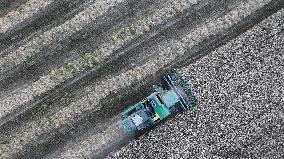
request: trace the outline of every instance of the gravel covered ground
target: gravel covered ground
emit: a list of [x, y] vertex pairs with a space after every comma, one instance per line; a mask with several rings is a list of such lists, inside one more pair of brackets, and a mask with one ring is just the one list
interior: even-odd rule
[[186, 67], [182, 68], [182, 72], [184, 76], [193, 89], [199, 100], [199, 104], [192, 110], [179, 115], [145, 135], [141, 136], [139, 140], [135, 140], [117, 152], [110, 155], [109, 158], [282, 158], [284, 150], [284, 50], [284, 9], [275, 14], [215, 51]]

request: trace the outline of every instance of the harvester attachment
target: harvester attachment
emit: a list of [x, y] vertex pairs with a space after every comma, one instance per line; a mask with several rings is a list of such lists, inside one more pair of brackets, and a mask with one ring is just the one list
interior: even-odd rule
[[166, 81], [173, 91], [176, 93], [180, 100], [183, 108], [185, 110], [187, 110], [196, 105], [197, 101], [196, 97], [193, 95], [188, 84], [184, 81], [180, 74], [175, 70], [173, 70], [164, 76], [165, 81]]

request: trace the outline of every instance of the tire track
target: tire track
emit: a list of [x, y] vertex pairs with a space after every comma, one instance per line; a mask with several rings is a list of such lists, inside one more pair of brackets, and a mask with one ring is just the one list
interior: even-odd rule
[[[160, 43], [150, 51], [155, 51], [151, 58], [147, 59], [132, 69], [123, 71], [114, 76], [112, 74], [106, 81], [96, 82], [96, 85], [85, 88], [87, 94], [82, 98], [73, 102], [67, 107], [65, 107], [48, 118], [42, 118], [38, 121], [33, 121], [24, 127], [23, 132], [17, 132], [20, 134], [24, 134], [24, 136], [14, 134], [13, 141], [9, 146], [8, 144], [4, 151], [8, 154], [20, 152], [23, 147], [21, 146], [32, 144], [33, 140], [38, 140], [35, 134], [42, 134], [45, 132], [54, 131], [58, 128], [64, 125], [72, 125], [71, 121], [74, 122], [83, 118], [86, 114], [90, 114], [97, 110], [101, 110], [99, 101], [104, 99], [109, 95], [115, 93], [124, 87], [129, 86], [134, 83], [142, 81], [147, 75], [154, 77], [157, 73], [168, 68], [173, 66], [172, 61], [182, 61], [185, 59], [180, 56], [193, 57], [192, 53], [188, 55], [188, 50], [195, 48], [187, 44], [195, 44], [195, 46], [201, 43], [209, 37], [216, 37], [220, 34], [226, 37], [228, 34], [223, 35], [226, 30], [228, 30], [252, 14], [266, 5], [272, 3], [271, 1], [251, 1], [247, 3], [244, 3], [228, 13], [224, 16], [211, 20], [212, 24], [208, 26], [208, 32], [204, 31], [204, 25], [199, 26], [193, 30], [201, 33], [200, 39], [194, 39], [195, 34], [185, 33], [177, 39], [170, 39]], [[227, 19], [227, 25], [215, 23], [213, 22], [218, 22], [219, 19]], [[241, 14], [235, 14], [237, 10]], [[246, 23], [238, 27], [243, 27]], [[11, 152], [12, 149], [15, 152]]]
[[1, 36], [0, 39], [0, 52], [2, 52], [0, 56], [2, 56], [6, 55], [11, 51], [17, 47], [21, 46], [22, 45], [33, 37], [36, 36], [41, 33], [48, 30], [53, 27], [57, 26], [67, 21], [73, 17], [81, 11], [88, 5], [94, 3], [93, 0], [85, 0], [81, 1], [77, 0], [73, 1], [68, 0], [64, 0], [56, 3], [57, 4], [49, 5], [50, 6], [44, 9], [46, 10], [41, 11], [41, 13], [36, 16], [34, 16], [27, 22], [19, 27], [18, 27], [9, 33], [5, 34], [5, 36]]
[[[14, 90], [18, 89], [26, 83], [34, 82], [40, 78], [40, 76], [43, 76], [55, 67], [60, 67], [64, 61], [67, 61], [75, 57], [75, 59], [86, 50], [86, 45], [90, 50], [92, 47], [92, 45], [97, 45], [99, 38], [103, 32], [107, 32], [108, 29], [117, 23], [123, 18], [127, 18], [133, 14], [128, 12], [129, 10], [138, 8], [142, 5], [153, 5], [146, 0], [138, 3], [131, 2], [127, 2], [124, 6], [120, 6], [121, 9], [117, 8], [117, 10], [111, 9], [113, 10], [104, 16], [111, 17], [106, 20], [103, 16], [96, 20], [97, 25], [87, 27], [71, 36], [71, 38], [62, 42], [63, 43], [53, 45], [46, 48], [39, 52], [39, 57], [35, 57], [27, 60], [24, 64], [16, 67], [15, 70], [7, 71], [10, 73], [2, 75], [2, 86], [0, 83], [0, 94], [8, 94]], [[112, 14], [114, 12], [118, 12], [118, 10], [120, 15]], [[72, 62], [67, 68], [72, 68]], [[88, 38], [92, 38], [92, 40], [87, 41]], [[84, 58], [88, 57], [81, 57], [81, 61]], [[159, 4], [153, 4], [157, 6]], [[84, 42], [89, 44], [83, 44]], [[79, 42], [80, 45], [78, 45], [78, 40]], [[41, 48], [41, 46], [38, 47]]]
[[[112, 11], [103, 16], [109, 17], [106, 21], [104, 17], [101, 17], [96, 20], [97, 25], [89, 26], [71, 36], [71, 38], [53, 46], [48, 47], [39, 52], [39, 57], [35, 57], [27, 60], [23, 65], [20, 65], [11, 72], [2, 76], [2, 81], [0, 84], [0, 94], [8, 94], [14, 90], [18, 89], [26, 83], [34, 82], [39, 79], [42, 74], [45, 74], [55, 67], [59, 67], [65, 61], [67, 61], [75, 57], [76, 58], [86, 50], [86, 45], [90, 50], [90, 46], [96, 45], [97, 41], [103, 32], [107, 32], [107, 30], [121, 21], [121, 18], [126, 18], [133, 13], [129, 13], [129, 10], [138, 8], [142, 5], [150, 5], [148, 0], [145, 1], [141, 1], [132, 6], [134, 2], [127, 2], [127, 6], [119, 6], [124, 9], [117, 8], [117, 10], [112, 9]], [[87, 41], [90, 35], [92, 37], [92, 41]], [[117, 15], [112, 14], [112, 12], [118, 12]], [[82, 44], [88, 42], [88, 45]], [[77, 44], [80, 43], [80, 45]]]
[[[81, 136], [80, 139], [76, 139], [75, 141], [71, 141], [67, 144], [69, 148], [70, 149], [66, 150], [70, 152], [63, 153], [59, 151], [58, 152], [46, 157], [44, 158], [59, 158], [57, 159], [64, 158], [83, 158], [83, 157], [99, 155], [99, 153], [103, 150], [110, 148], [112, 148], [108, 146], [115, 146], [116, 142], [120, 142], [120, 144], [124, 144], [129, 140], [134, 138], [134, 136], [130, 134], [126, 136], [123, 131], [123, 130], [120, 126], [119, 120], [120, 119], [116, 117], [111, 120], [111, 121], [107, 123], [103, 123], [103, 125], [107, 127], [97, 130], [98, 127], [94, 130], [89, 131], [89, 136]], [[79, 156], [74, 154], [72, 151], [78, 149], [78, 146], [83, 147], [82, 152], [78, 152]], [[90, 151], [84, 152], [87, 148]], [[88, 155], [84, 154], [86, 153], [90, 153]]]
[[25, 61], [29, 60], [36, 56], [40, 53], [42, 49], [46, 48], [51, 47], [55, 44], [65, 39], [67, 39], [75, 33], [83, 29], [87, 26], [94, 23], [97, 19], [111, 9], [115, 10], [115, 7], [119, 5], [126, 5], [125, 1], [121, 0], [115, 1], [109, 0], [105, 1], [97, 0], [94, 4], [78, 14], [73, 18], [61, 25], [43, 33], [43, 34], [38, 37], [34, 38], [28, 42], [24, 45], [13, 51], [0, 59], [0, 74], [8, 74], [8, 71], [13, 72], [13, 69], [15, 69], [21, 64], [25, 63]]
[[[82, 158], [81, 154], [80, 153], [78, 154], [75, 153], [79, 151], [76, 151], [72, 154], [75, 155], [75, 157]], [[88, 157], [88, 154], [87, 156], [83, 156], [83, 159], [85, 157], [89, 158]], [[82, 150], [80, 149], [80, 151], [84, 151]], [[87, 149], [84, 150], [89, 151]], [[88, 141], [83, 141], [86, 142]], [[283, 4], [282, 3], [282, 5], [283, 5]], [[161, 74], [162, 74], [162, 73], [161, 72]], [[154, 81], [154, 83], [155, 83], [155, 82]], [[94, 146], [95, 146], [95, 145], [94, 144]], [[73, 150], [74, 150], [74, 149], [73, 148]], [[68, 154], [68, 153], [67, 152], [67, 154]], [[76, 155], [77, 155], [78, 156], [76, 156]]]
[[40, 14], [41, 11], [44, 10], [53, 3], [56, 1], [54, 0], [28, 0], [28, 1], [14, 10], [11, 11], [2, 17], [0, 17], [0, 25], [1, 23], [0, 30], [0, 35], [2, 36], [6, 34], [8, 32], [15, 29], [15, 27], [21, 25], [19, 24], [27, 23], [30, 19], [38, 14]]
[[0, 3], [0, 17], [1, 17], [6, 14], [10, 11], [16, 8], [26, 2], [28, 0], [1, 0]]
[[109, 156], [109, 158], [123, 158], [150, 157], [148, 158], [165, 157], [180, 158], [181, 156], [187, 158], [193, 157], [200, 158], [236, 158], [240, 157], [247, 158], [281, 158], [284, 147], [282, 143], [283, 139], [283, 108], [284, 100], [282, 91], [284, 91], [283, 82], [284, 73], [283, 71], [284, 65], [283, 61], [284, 57], [282, 53], [284, 49], [283, 31], [284, 23], [284, 9], [282, 9], [248, 31], [207, 55], [193, 64], [182, 69], [183, 76], [191, 85], [199, 100], [199, 104], [193, 110], [180, 114], [155, 130], [126, 146], [120, 151]]
[[[94, 63], [99, 63], [95, 65], [99, 65], [101, 63], [113, 53], [117, 49], [121, 47], [131, 40], [137, 38], [143, 34], [143, 32], [149, 31], [148, 27], [153, 27], [162, 23], [163, 21], [161, 16], [168, 16], [172, 14], [172, 13], [165, 14], [165, 8], [161, 8], [161, 9], [154, 12], [154, 14], [150, 14], [150, 18], [142, 16], [141, 18], [138, 18], [138, 22], [135, 21], [114, 31], [109, 33], [110, 34], [94, 52], [85, 54], [83, 57], [67, 63], [62, 67], [56, 68], [53, 70], [51, 70], [49, 74], [42, 76], [34, 83], [30, 83], [28, 87], [19, 90], [10, 96], [6, 97], [0, 103], [0, 105], [6, 105], [6, 112], [16, 108], [21, 105], [31, 100], [36, 96], [38, 96], [52, 89], [61, 83], [69, 79], [72, 79], [79, 72], [83, 72], [87, 68], [91, 68]], [[136, 27], [133, 30], [136, 34], [131, 35], [129, 28], [131, 27]], [[153, 21], [155, 17], [159, 17], [160, 19]], [[191, 3], [187, 3], [190, 4], [186, 7], [191, 7]], [[26, 91], [34, 93], [27, 94]], [[158, 33], [153, 33], [155, 34], [151, 36], [154, 36]], [[167, 2], [172, 3], [172, 0]], [[179, 7], [176, 5], [172, 7]], [[127, 38], [122, 38], [127, 36]], [[119, 35], [121, 38], [118, 38]], [[7, 92], [4, 93], [7, 94]]]

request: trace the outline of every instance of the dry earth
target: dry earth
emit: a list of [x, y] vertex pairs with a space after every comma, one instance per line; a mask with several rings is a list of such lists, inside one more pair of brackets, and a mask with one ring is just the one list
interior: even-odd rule
[[[123, 135], [117, 122], [119, 118], [118, 114], [129, 104], [141, 98], [151, 91], [152, 84], [159, 82], [163, 74], [170, 69], [183, 66], [184, 77], [191, 83], [201, 103], [193, 111], [181, 115], [129, 145], [113, 155], [117, 157], [125, 155], [131, 157], [136, 154], [151, 156], [147, 148], [152, 142], [169, 145], [170, 139], [180, 140], [177, 128], [187, 123], [179, 118], [196, 118], [196, 125], [192, 124], [191, 131], [209, 132], [208, 128], [215, 124], [216, 120], [208, 120], [202, 113], [221, 114], [226, 112], [219, 102], [226, 100], [234, 111], [225, 121], [231, 119], [241, 120], [242, 118], [232, 117], [237, 113], [244, 116], [245, 120], [258, 124], [256, 108], [269, 105], [261, 102], [250, 110], [246, 110], [244, 103], [254, 104], [254, 97], [244, 99], [245, 92], [232, 96], [228, 95], [241, 83], [245, 84], [251, 82], [247, 76], [251, 73], [263, 73], [264, 78], [246, 90], [265, 90], [267, 83], [267, 90], [274, 97], [276, 91], [283, 89], [281, 83], [269, 83], [276, 73], [265, 71], [266, 67], [279, 68], [282, 61], [276, 64], [276, 58], [283, 58], [281, 51], [282, 37], [283, 25], [281, 19], [284, 0], [250, 0], [246, 1], [226, 0], [104, 0], [3, 0], [0, 4], [0, 158], [94, 158], [103, 157], [112, 150], [119, 147], [131, 138]], [[214, 154], [225, 157], [235, 152], [234, 150], [221, 152], [217, 151], [222, 144], [210, 147], [193, 145], [204, 154], [196, 153], [197, 158]], [[170, 151], [166, 153], [160, 148], [151, 157], [190, 154], [186, 151]], [[184, 145], [188, 142], [199, 143], [210, 142], [206, 139], [186, 135], [191, 139], [184, 140]], [[229, 130], [240, 129], [240, 134], [247, 128], [235, 127], [236, 121], [224, 126]], [[247, 155], [255, 155], [259, 150], [249, 149]], [[233, 138], [228, 147], [245, 143], [238, 143]], [[257, 65], [255, 57], [263, 58], [264, 62]], [[253, 143], [254, 136], [242, 136]], [[268, 17], [270, 18], [248, 31], [246, 31]], [[248, 118], [245, 111], [256, 112]], [[159, 134], [165, 137], [165, 143], [159, 140]], [[166, 146], [170, 150], [177, 149], [172, 146]], [[244, 65], [241, 59], [249, 59]], [[243, 152], [239, 145], [237, 152]], [[236, 135], [232, 132], [224, 135]], [[195, 129], [202, 122], [206, 123]], [[226, 79], [227, 74], [233, 76]], [[258, 93], [250, 93], [251, 97]], [[266, 92], [264, 99], [270, 94]], [[173, 131], [166, 131], [169, 127]]]
[[199, 100], [199, 104], [193, 109], [180, 115], [143, 136], [138, 140], [133, 141], [127, 146], [109, 156], [109, 158], [282, 158], [284, 149], [284, 49], [284, 9], [278, 12], [254, 27], [233, 40], [192, 64], [181, 69], [181, 72], [194, 90]]

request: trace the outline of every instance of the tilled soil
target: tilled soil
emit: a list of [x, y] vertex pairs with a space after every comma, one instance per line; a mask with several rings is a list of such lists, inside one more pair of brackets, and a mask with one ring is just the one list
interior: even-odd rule
[[278, 12], [254, 27], [233, 40], [192, 64], [181, 69], [181, 72], [190, 85], [198, 98], [199, 104], [191, 110], [179, 115], [145, 135], [141, 136], [140, 140], [135, 140], [115, 153], [112, 153], [109, 158], [283, 158], [284, 145], [283, 141], [284, 137], [284, 111], [283, 107], [284, 103], [284, 25], [284, 9]]
[[[209, 0], [161, 0], [157, 1], [145, 0], [140, 1], [132, 0], [99, 0], [71, 1], [41, 0], [36, 2], [30, 0], [25, 2], [19, 1], [17, 7], [8, 1], [3, 3], [0, 16], [0, 145], [0, 157], [5, 158], [83, 158], [101, 157], [133, 138], [124, 136], [118, 124], [119, 114], [126, 106], [142, 98], [150, 92], [153, 84], [159, 82], [163, 74], [170, 69], [197, 63], [210, 56], [213, 50], [220, 47], [282, 8], [284, 3], [282, 0], [252, 0], [248, 1], [222, 0], [217, 1]], [[198, 82], [198, 75], [194, 78], [189, 77], [185, 68], [182, 70], [189, 81]], [[107, 146], [109, 142], [113, 147]]]

